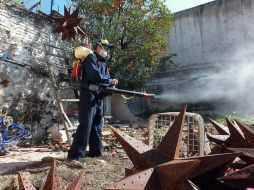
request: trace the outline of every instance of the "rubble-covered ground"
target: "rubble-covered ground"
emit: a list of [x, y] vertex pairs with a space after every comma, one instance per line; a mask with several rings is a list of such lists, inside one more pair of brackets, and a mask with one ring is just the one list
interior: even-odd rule
[[[131, 167], [131, 164], [128, 158], [125, 156], [116, 155], [112, 156], [105, 156], [101, 158], [86, 158], [84, 163], [79, 164], [66, 161], [65, 159], [60, 159], [57, 163], [58, 168], [58, 172], [61, 182], [63, 190], [67, 185], [73, 181], [76, 176], [77, 176], [83, 169], [85, 173], [83, 177], [82, 189], [91, 190], [97, 190], [104, 189], [110, 185], [114, 182], [119, 180], [124, 177], [125, 167]], [[38, 163], [38, 164], [31, 166], [26, 167], [25, 169], [21, 170], [21, 172], [25, 172], [34, 186], [39, 189], [43, 189], [44, 184], [46, 180], [50, 168], [49, 164], [45, 163]], [[17, 172], [13, 172], [11, 173], [0, 176], [0, 189], [9, 190], [13, 179], [17, 185]], [[83, 165], [84, 168], [80, 167]]]
[[[83, 180], [81, 189], [92, 190], [97, 190], [104, 189], [124, 177], [125, 172], [125, 168], [131, 168], [132, 164], [120, 145], [113, 136], [108, 127], [105, 127], [103, 131], [103, 140], [106, 152], [105, 156], [97, 158], [86, 158], [82, 164], [70, 162], [66, 161], [67, 151], [66, 153], [68, 147], [56, 145], [46, 145], [29, 148], [20, 148], [13, 154], [8, 157], [0, 157], [0, 189], [11, 190], [10, 186], [14, 184], [14, 186], [18, 184], [18, 172], [25, 172], [32, 183], [37, 189], [43, 189], [50, 167], [49, 164], [40, 162], [41, 158], [49, 156], [56, 158], [57, 160], [58, 171], [62, 186], [62, 190], [76, 178], [83, 169], [84, 173]], [[137, 125], [119, 124], [115, 123], [113, 126], [120, 129], [128, 135], [147, 143], [149, 137], [148, 128], [143, 125]], [[206, 125], [206, 132], [213, 134], [218, 134], [212, 128], [208, 122]], [[156, 131], [160, 133], [160, 130]], [[162, 130], [161, 133], [165, 133]]]
[[[11, 190], [10, 188], [13, 184], [18, 185], [18, 172], [25, 172], [34, 186], [38, 189], [42, 189], [46, 180], [50, 168], [49, 164], [40, 162], [41, 158], [49, 156], [57, 159], [58, 172], [60, 177], [63, 189], [76, 178], [75, 177], [83, 170], [84, 170], [83, 184], [81, 189], [91, 190], [104, 189], [110, 185], [124, 177], [125, 172], [125, 168], [131, 168], [132, 164], [120, 145], [109, 131], [108, 127], [107, 129], [103, 131], [103, 137], [105, 148], [105, 154], [103, 157], [93, 158], [85, 158], [84, 163], [70, 162], [66, 160], [67, 155], [66, 148], [62, 149], [58, 146], [44, 145], [39, 147], [27, 148], [21, 148], [7, 157], [0, 157], [0, 189]], [[120, 127], [125, 133], [145, 142], [146, 138], [144, 136], [147, 132], [147, 128], [132, 128], [128, 125], [119, 125], [116, 127]]]

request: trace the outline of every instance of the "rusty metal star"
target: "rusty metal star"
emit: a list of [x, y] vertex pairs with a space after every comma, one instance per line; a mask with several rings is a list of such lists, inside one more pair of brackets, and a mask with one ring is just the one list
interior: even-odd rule
[[62, 40], [66, 40], [70, 41], [72, 38], [75, 39], [75, 34], [76, 36], [77, 32], [75, 29], [77, 27], [78, 27], [83, 19], [82, 18], [78, 18], [79, 11], [79, 7], [76, 9], [71, 13], [67, 9], [64, 5], [64, 16], [52, 16], [53, 20], [55, 20], [58, 24], [58, 26], [52, 31], [58, 33], [62, 33]]
[[211, 119], [209, 119], [210, 121], [213, 125], [220, 135], [230, 135], [228, 127], [227, 127], [220, 123]]
[[252, 165], [251, 165], [235, 172], [227, 175], [220, 178], [219, 178], [220, 180], [226, 182], [224, 183], [229, 183], [234, 185], [238, 185], [242, 187], [249, 188], [254, 187], [254, 164]]
[[[50, 162], [51, 164], [51, 168], [48, 174], [43, 190], [61, 190], [61, 185], [59, 177], [57, 170], [56, 160], [53, 158], [47, 158], [42, 161], [44, 162]], [[19, 173], [18, 179], [19, 181], [19, 189], [24, 190], [36, 190], [36, 189], [24, 173]], [[82, 178], [84, 174], [84, 171], [81, 171], [79, 175], [75, 178], [73, 182], [68, 185], [65, 189], [66, 190], [78, 190], [81, 188], [81, 184]]]
[[[219, 135], [212, 135], [207, 133], [207, 136], [210, 141], [215, 143], [220, 146], [215, 146], [212, 150], [211, 154], [218, 153], [222, 153], [226, 151], [225, 147], [236, 148], [249, 148], [254, 147], [254, 133], [250, 127], [248, 125], [241, 122], [237, 120], [234, 120], [234, 122], [231, 122], [226, 116], [227, 127], [219, 123], [212, 120], [210, 120], [217, 131], [218, 131]], [[227, 133], [229, 134], [224, 134]]]
[[243, 154], [239, 155], [239, 159], [240, 158], [244, 161], [249, 164], [254, 164], [254, 148], [227, 148], [227, 150], [234, 152], [240, 152]]
[[184, 122], [186, 107], [185, 105], [157, 148], [151, 149], [145, 144], [125, 134], [119, 130], [112, 128], [112, 131], [132, 162], [135, 167], [126, 170], [126, 177], [106, 189], [159, 189], [193, 189], [193, 185], [189, 180], [228, 162], [234, 159], [239, 153], [230, 153], [195, 157], [183, 158], [179, 158], [179, 152], [181, 141], [181, 132]]

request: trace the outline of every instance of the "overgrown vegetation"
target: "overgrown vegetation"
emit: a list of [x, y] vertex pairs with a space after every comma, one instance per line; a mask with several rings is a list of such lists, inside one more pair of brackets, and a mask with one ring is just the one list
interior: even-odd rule
[[91, 33], [87, 33], [91, 39], [100, 38], [106, 38], [115, 45], [114, 49], [111, 52], [111, 57], [109, 61], [109, 65], [111, 72], [120, 82], [119, 87], [126, 88], [137, 88], [142, 87], [146, 80], [156, 69], [160, 58], [165, 56], [166, 45], [166, 33], [168, 33], [172, 22], [172, 16], [168, 8], [164, 4], [164, 0], [105, 0], [101, 1], [97, 0], [73, 0], [74, 4], [80, 7], [80, 12], [87, 18], [84, 27]]
[[244, 116], [238, 115], [234, 113], [229, 113], [231, 114], [219, 115], [209, 115], [203, 116], [203, 118], [205, 122], [209, 122], [208, 118], [209, 119], [210, 118], [216, 121], [225, 125], [226, 125], [225, 115], [231, 122], [233, 119], [237, 119], [246, 123], [248, 123], [253, 124], [254, 122], [254, 118], [253, 114], [252, 116]]

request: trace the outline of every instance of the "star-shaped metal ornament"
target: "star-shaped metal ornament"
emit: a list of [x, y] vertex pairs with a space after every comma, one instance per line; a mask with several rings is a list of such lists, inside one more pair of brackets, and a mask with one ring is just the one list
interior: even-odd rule
[[234, 122], [232, 122], [226, 117], [227, 126], [225, 126], [219, 123], [212, 120], [210, 120], [217, 131], [218, 131], [219, 135], [212, 135], [208, 133], [206, 134], [209, 140], [214, 143], [217, 144], [212, 150], [211, 154], [216, 154], [225, 152], [229, 151], [225, 148], [250, 148], [254, 147], [254, 135], [251, 128], [248, 125], [241, 122], [237, 120], [234, 120]]
[[220, 180], [225, 182], [226, 183], [227, 183], [243, 187], [248, 188], [253, 188], [254, 186], [254, 164], [239, 170], [233, 173], [227, 175], [220, 178]]
[[248, 148], [243, 147], [245, 146], [238, 148], [230, 148], [232, 147], [225, 148], [228, 150], [234, 152], [240, 152], [242, 153], [239, 157], [244, 161], [249, 164], [254, 164], [254, 132], [249, 125], [245, 124], [244, 123], [237, 120], [235, 120], [235, 121], [243, 133], [245, 138], [246, 143], [244, 143], [249, 145]]
[[[48, 174], [43, 190], [61, 190], [61, 184], [57, 170], [56, 160], [53, 158], [49, 158], [47, 157], [42, 160], [43, 162], [47, 162], [51, 163], [51, 168]], [[36, 189], [24, 173], [19, 173], [18, 179], [19, 181], [19, 189], [24, 190], [36, 190]], [[84, 174], [84, 171], [81, 171], [79, 175], [75, 178], [73, 182], [68, 185], [65, 189], [66, 190], [80, 190], [82, 178]]]
[[77, 28], [80, 24], [83, 19], [78, 17], [79, 13], [79, 7], [76, 9], [71, 13], [67, 9], [64, 5], [64, 16], [52, 16], [53, 20], [54, 20], [58, 23], [58, 27], [53, 30], [53, 32], [60, 33], [62, 33], [62, 40], [66, 40], [70, 41], [71, 39], [75, 39], [75, 36], [78, 32]]
[[125, 134], [119, 130], [112, 128], [112, 131], [132, 162], [135, 167], [126, 170], [126, 177], [107, 188], [111, 190], [122, 189], [147, 189], [145, 190], [154, 189], [158, 190], [163, 189], [171, 190], [180, 189], [196, 189], [195, 185], [191, 181], [191, 179], [235, 159], [235, 157], [240, 153], [230, 153], [195, 157], [179, 158], [179, 152], [181, 140], [181, 131], [184, 124], [186, 106], [184, 106], [176, 119], [160, 143], [157, 148], [151, 149], [145, 144]]
[[[226, 118], [228, 130], [229, 134], [225, 134], [226, 129], [223, 125], [216, 123], [213, 120], [212, 122], [214, 126], [217, 130], [220, 135], [208, 135], [211, 141], [223, 146], [224, 148], [219, 149], [217, 148], [215, 152], [229, 152], [227, 151], [238, 153], [242, 153], [237, 156], [241, 159], [234, 163], [233, 162], [234, 167], [230, 166], [235, 169], [233, 170], [224, 176], [218, 179], [224, 182], [224, 183], [233, 185], [240, 188], [254, 188], [254, 132], [253, 128], [249, 125], [239, 121], [235, 119], [234, 122], [231, 122]], [[218, 137], [220, 138], [218, 141]]]

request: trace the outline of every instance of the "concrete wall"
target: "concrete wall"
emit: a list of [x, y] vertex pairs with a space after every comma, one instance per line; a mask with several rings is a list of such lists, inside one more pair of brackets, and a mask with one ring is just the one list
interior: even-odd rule
[[[33, 131], [35, 137], [37, 136], [42, 137], [45, 131], [45, 128], [50, 126], [53, 124], [52, 118], [57, 115], [50, 85], [47, 74], [46, 63], [44, 55], [43, 43], [49, 43], [59, 47], [68, 48], [68, 45], [62, 42], [61, 36], [52, 33], [52, 29], [55, 27], [52, 21], [47, 15], [32, 12], [19, 5], [16, 4], [11, 1], [0, 1], [0, 57], [4, 57], [15, 62], [26, 65], [26, 67], [22, 67], [15, 64], [12, 64], [8, 61], [0, 60], [0, 81], [6, 79], [10, 81], [10, 85], [6, 89], [7, 98], [6, 102], [1, 102], [0, 108], [4, 104], [8, 105], [15, 120], [26, 120], [25, 126], [29, 128]], [[58, 58], [51, 58], [54, 64], [61, 62]], [[64, 54], [61, 51], [53, 53], [60, 54]]]
[[185, 65], [196, 64], [222, 63], [227, 61], [239, 48], [247, 48], [254, 40], [254, 26], [251, 24], [254, 18], [254, 2], [251, 0], [216, 0], [216, 1], [183, 11], [174, 14], [175, 22], [168, 36], [168, 40], [170, 45], [169, 52], [177, 55], [173, 60], [177, 63]]
[[254, 0], [217, 0], [212, 2], [186, 10], [178, 12], [174, 14], [174, 24], [167, 36], [168, 42], [168, 54], [175, 55], [170, 59], [174, 62], [173, 66], [170, 61], [165, 61], [161, 64], [166, 64], [166, 69], [160, 71], [155, 74], [147, 84], [147, 91], [160, 94], [162, 99], [158, 100], [153, 100], [150, 102], [153, 109], [170, 110], [172, 106], [182, 103], [197, 104], [210, 105], [214, 106], [205, 106], [210, 108], [212, 112], [221, 110], [234, 111], [239, 108], [246, 110], [252, 106], [253, 97], [248, 95], [254, 88], [249, 82], [253, 80], [254, 60], [254, 28], [252, 23], [254, 19]]

